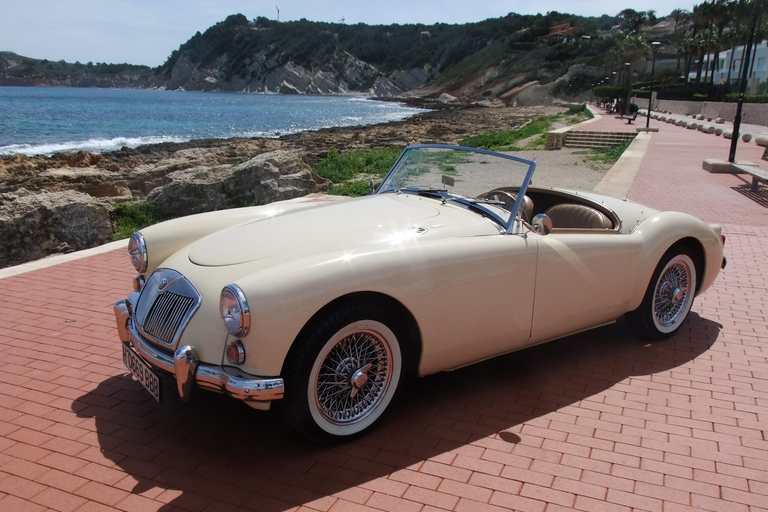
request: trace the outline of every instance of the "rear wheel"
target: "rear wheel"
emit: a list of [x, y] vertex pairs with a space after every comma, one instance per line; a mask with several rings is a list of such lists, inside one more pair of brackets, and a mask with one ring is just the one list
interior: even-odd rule
[[297, 340], [297, 348], [287, 363], [285, 372], [286, 394], [281, 406], [286, 419], [293, 427], [312, 438], [322, 441], [338, 441], [358, 435], [373, 426], [389, 405], [399, 385], [403, 364], [397, 323], [381, 308], [372, 304], [350, 304], [337, 307], [321, 318]]
[[652, 339], [662, 339], [670, 336], [678, 330], [686, 319], [692, 307], [697, 286], [697, 275], [693, 255], [689, 249], [683, 246], [678, 245], [672, 247], [662, 258], [653, 275], [640, 307], [626, 315], [627, 320], [631, 327], [643, 336]]

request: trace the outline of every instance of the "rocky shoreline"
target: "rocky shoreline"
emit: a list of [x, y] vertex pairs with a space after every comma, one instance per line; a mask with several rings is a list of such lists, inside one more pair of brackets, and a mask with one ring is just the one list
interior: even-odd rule
[[458, 143], [463, 137], [494, 131], [510, 130], [535, 117], [562, 111], [560, 107], [516, 107], [421, 103], [416, 106], [440, 107], [400, 121], [368, 126], [330, 128], [271, 138], [248, 138], [193, 140], [185, 143], [161, 143], [99, 154], [85, 152], [56, 154], [49, 157], [17, 155], [0, 159], [0, 237], [9, 242], [0, 251], [0, 268], [57, 253], [83, 249], [109, 241], [111, 233], [109, 222], [112, 205], [137, 198], [154, 200], [179, 214], [275, 201], [327, 190], [327, 182], [314, 173], [310, 166], [322, 159], [333, 148], [342, 151], [355, 148], [394, 147], [402, 148], [413, 143]]

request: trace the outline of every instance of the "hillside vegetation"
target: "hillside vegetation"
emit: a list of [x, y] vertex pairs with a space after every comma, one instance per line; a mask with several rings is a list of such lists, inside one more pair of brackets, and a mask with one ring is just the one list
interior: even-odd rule
[[[161, 66], [151, 69], [143, 66], [91, 64], [41, 61], [7, 53], [0, 55], [0, 85], [72, 85], [90, 82], [97, 86], [157, 87], [170, 89], [323, 94], [361, 92], [378, 96], [393, 96], [430, 84], [440, 90], [461, 96], [466, 94], [454, 89], [464, 87], [479, 74], [491, 73], [497, 86], [491, 93], [472, 91], [479, 95], [496, 96], [516, 86], [535, 80], [547, 83], [561, 76], [574, 64], [598, 65], [602, 55], [612, 47], [612, 39], [599, 39], [594, 35], [608, 30], [620, 20], [613, 16], [587, 17], [551, 12], [544, 15], [522, 15], [511, 13], [504, 17], [464, 24], [351, 25], [308, 21], [279, 22], [261, 17], [251, 20], [240, 14], [232, 15], [203, 32], [198, 32], [171, 54]], [[551, 27], [568, 22], [575, 30], [569, 35], [570, 41], [536, 39], [548, 34]]]

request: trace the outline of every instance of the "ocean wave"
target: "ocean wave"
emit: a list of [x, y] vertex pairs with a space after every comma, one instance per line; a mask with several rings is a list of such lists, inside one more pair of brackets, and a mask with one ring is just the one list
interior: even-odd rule
[[82, 141], [71, 141], [36, 144], [13, 144], [0, 147], [0, 156], [12, 156], [18, 154], [24, 154], [29, 156], [40, 155], [51, 155], [55, 153], [68, 152], [88, 151], [96, 153], [118, 150], [124, 146], [133, 148], [141, 145], [168, 142], [184, 142], [191, 139], [175, 136], [149, 136], [145, 137], [118, 137], [107, 139], [90, 139]]

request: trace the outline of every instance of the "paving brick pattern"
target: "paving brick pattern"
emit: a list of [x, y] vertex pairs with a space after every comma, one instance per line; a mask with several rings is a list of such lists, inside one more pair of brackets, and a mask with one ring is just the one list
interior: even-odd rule
[[[768, 329], [765, 318], [768, 307], [768, 222], [764, 208], [732, 190], [739, 178], [709, 175], [699, 169], [703, 158], [720, 157], [709, 135], [674, 128], [654, 136], [629, 196], [655, 207], [687, 211], [724, 224], [729, 264], [712, 288], [696, 300], [691, 318], [677, 336], [649, 344], [631, 333], [623, 322], [413, 383], [380, 428], [359, 440], [336, 447], [317, 447], [287, 429], [276, 412], [260, 413], [218, 395], [202, 393], [186, 406], [175, 399], [158, 405], [123, 370], [111, 305], [127, 294], [133, 274], [124, 251], [115, 251], [0, 280], [0, 512], [201, 511], [343, 511], [374, 510], [414, 512], [459, 511], [664, 511], [699, 510], [732, 512], [768, 510]], [[694, 148], [693, 136], [709, 138]]]

